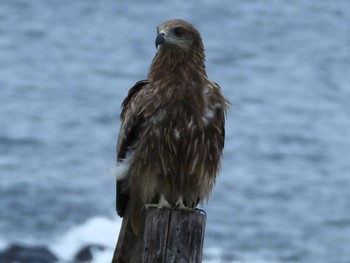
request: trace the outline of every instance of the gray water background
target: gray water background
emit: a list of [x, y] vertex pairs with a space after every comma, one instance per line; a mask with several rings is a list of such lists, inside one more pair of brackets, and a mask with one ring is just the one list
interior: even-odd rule
[[[227, 117], [227, 138], [221, 173], [208, 204], [203, 207], [208, 215], [206, 232], [205, 251], [220, 250], [216, 261], [229, 262], [237, 259], [270, 262], [350, 262], [350, 23], [350, 0], [247, 1], [228, 0], [210, 1], [132, 1], [0, 0], [0, 238], [8, 242], [50, 243], [69, 228], [96, 216], [114, 217], [114, 180], [109, 171], [115, 162], [115, 143], [119, 125], [118, 116], [121, 102], [130, 87], [137, 81], [145, 78], [151, 60], [155, 53], [154, 42], [156, 25], [170, 18], [184, 18], [195, 24], [202, 34], [207, 54], [207, 72], [210, 78], [219, 83], [232, 105]], [[210, 253], [205, 252], [206, 259], [210, 259]]]

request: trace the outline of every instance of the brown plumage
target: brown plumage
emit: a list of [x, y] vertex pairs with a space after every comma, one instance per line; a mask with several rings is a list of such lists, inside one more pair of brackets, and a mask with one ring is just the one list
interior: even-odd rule
[[207, 78], [204, 63], [205, 59], [204, 50], [200, 33], [190, 24], [184, 20], [175, 19], [164, 22], [157, 29], [156, 45], [159, 49], [151, 64], [147, 80], [137, 82], [131, 89], [122, 104], [121, 123], [117, 147], [118, 163], [126, 168], [117, 179], [117, 213], [124, 218], [113, 262], [140, 262], [144, 222], [144, 208], [147, 203], [160, 208], [165, 207], [173, 207], [181, 209], [194, 208], [200, 202], [208, 197], [213, 187], [219, 169], [225, 134], [224, 129], [225, 114], [228, 103], [222, 94], [218, 85]]

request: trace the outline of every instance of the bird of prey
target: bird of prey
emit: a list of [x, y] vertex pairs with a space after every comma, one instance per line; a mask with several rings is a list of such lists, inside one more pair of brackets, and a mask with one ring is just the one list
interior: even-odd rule
[[164, 208], [191, 209], [208, 197], [214, 185], [220, 165], [220, 160], [224, 144], [225, 131], [224, 127], [226, 111], [228, 102], [222, 94], [219, 85], [209, 80], [205, 70], [205, 57], [203, 43], [199, 32], [194, 26], [184, 20], [174, 19], [165, 22], [158, 26], [155, 44], [158, 50], [151, 64], [147, 78], [136, 83], [129, 91], [123, 102], [120, 116], [121, 122], [117, 146], [117, 163], [124, 168], [117, 179], [117, 212], [123, 218], [123, 222], [114, 256], [113, 263], [130, 262], [141, 262], [141, 255], [145, 215], [145, 206], [152, 206]]

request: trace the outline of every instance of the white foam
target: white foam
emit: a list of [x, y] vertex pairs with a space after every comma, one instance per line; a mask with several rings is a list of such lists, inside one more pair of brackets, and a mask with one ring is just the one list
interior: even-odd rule
[[4, 250], [4, 248], [5, 250], [8, 245], [8, 241], [7, 243], [5, 240], [0, 239], [0, 251]]
[[[58, 240], [47, 247], [59, 258], [61, 263], [73, 262], [75, 256], [85, 245], [96, 245], [104, 247], [106, 249], [92, 251], [93, 257], [92, 263], [102, 263], [111, 262], [121, 225], [121, 219], [116, 216], [114, 218], [96, 217], [90, 219], [80, 225], [73, 227], [69, 230]], [[277, 261], [270, 261], [257, 258], [246, 254], [242, 255], [243, 260], [228, 260], [222, 257], [224, 255], [222, 248], [214, 247], [208, 247], [204, 249], [204, 258], [203, 263], [280, 263]], [[0, 251], [4, 249], [8, 246], [8, 242], [0, 239]]]
[[121, 226], [121, 221], [119, 218], [111, 219], [100, 217], [96, 217], [90, 219], [84, 223], [71, 229], [59, 240], [49, 248], [63, 261], [71, 261], [79, 250], [83, 247], [87, 245], [95, 244], [104, 246], [106, 249], [102, 251], [98, 251], [94, 252], [94, 258], [93, 263], [104, 263], [110, 261], [112, 258], [114, 250]]
[[[110, 218], [99, 217], [91, 218], [84, 223], [71, 229], [65, 234], [55, 243], [49, 247], [54, 254], [60, 258], [61, 262], [72, 262], [77, 252], [85, 246], [93, 244], [100, 245], [106, 248], [105, 250], [97, 250], [93, 252], [93, 258], [92, 263], [103, 263], [110, 262], [112, 259], [114, 251], [121, 225], [121, 220], [116, 215], [115, 218], [109, 219]], [[221, 256], [223, 251], [219, 248], [212, 247], [206, 249], [204, 252], [206, 259], [202, 262], [207, 263], [227, 263], [227, 260], [221, 260]], [[248, 263], [249, 261], [231, 261], [231, 263], [243, 262]], [[255, 263], [261, 261], [251, 261]]]

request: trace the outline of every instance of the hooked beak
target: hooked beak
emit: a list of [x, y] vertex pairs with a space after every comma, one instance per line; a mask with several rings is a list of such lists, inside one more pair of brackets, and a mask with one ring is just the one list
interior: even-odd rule
[[165, 42], [164, 34], [162, 33], [158, 33], [157, 38], [156, 36], [155, 44], [156, 48], [159, 48], [157, 47]]

